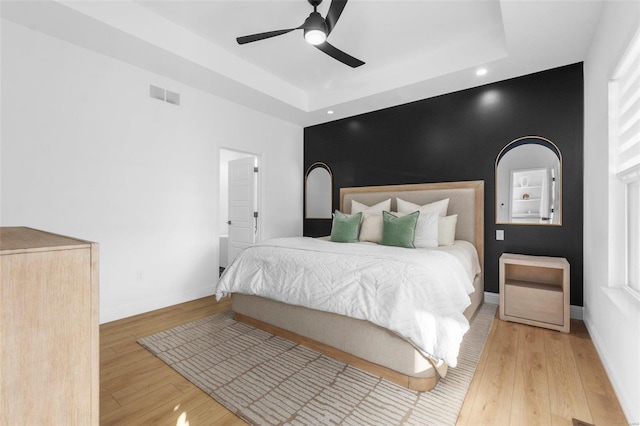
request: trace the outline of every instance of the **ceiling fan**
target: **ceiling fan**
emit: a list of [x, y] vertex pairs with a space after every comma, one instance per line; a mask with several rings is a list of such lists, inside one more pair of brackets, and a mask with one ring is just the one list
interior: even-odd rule
[[304, 37], [306, 41], [333, 58], [353, 68], [361, 66], [364, 62], [345, 53], [327, 42], [327, 38], [335, 26], [348, 0], [332, 0], [325, 19], [317, 11], [318, 5], [322, 4], [322, 0], [307, 0], [313, 6], [314, 10], [306, 19], [303, 24], [298, 27], [261, 33], [239, 37], [235, 40], [241, 45], [285, 34], [298, 29], [304, 29]]

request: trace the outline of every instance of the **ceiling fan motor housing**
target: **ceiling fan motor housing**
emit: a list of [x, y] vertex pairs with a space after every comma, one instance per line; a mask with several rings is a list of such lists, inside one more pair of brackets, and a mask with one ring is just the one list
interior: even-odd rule
[[314, 11], [307, 17], [303, 25], [305, 32], [311, 30], [319, 30], [327, 34], [327, 27], [325, 21], [325, 19], [321, 16], [319, 12]]

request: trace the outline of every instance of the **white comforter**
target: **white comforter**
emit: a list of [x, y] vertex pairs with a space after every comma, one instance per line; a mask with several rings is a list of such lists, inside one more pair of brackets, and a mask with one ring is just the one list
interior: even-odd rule
[[443, 250], [433, 249], [408, 249], [363, 243], [337, 243], [310, 238], [300, 237], [267, 240], [245, 249], [225, 271], [217, 286], [216, 295], [218, 299], [230, 293], [240, 293], [260, 296], [286, 303], [367, 320], [392, 331], [403, 337], [430, 358], [446, 362], [451, 368], [456, 366], [460, 343], [469, 325], [462, 312], [471, 303], [468, 294], [474, 291], [473, 278], [479, 270], [476, 252], [471, 244], [461, 241]]

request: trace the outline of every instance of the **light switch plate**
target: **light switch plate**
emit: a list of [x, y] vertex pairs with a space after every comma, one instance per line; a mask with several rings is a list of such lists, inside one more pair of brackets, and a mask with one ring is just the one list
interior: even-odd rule
[[496, 240], [504, 240], [504, 230], [496, 230]]

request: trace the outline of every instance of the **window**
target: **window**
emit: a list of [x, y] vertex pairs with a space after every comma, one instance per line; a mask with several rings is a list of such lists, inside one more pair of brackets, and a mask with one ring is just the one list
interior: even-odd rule
[[627, 185], [628, 218], [627, 227], [629, 236], [627, 244], [628, 248], [627, 250], [628, 264], [627, 270], [628, 278], [627, 276], [628, 285], [637, 291], [640, 291], [640, 182], [637, 171], [635, 180]]
[[610, 131], [613, 158], [610, 165], [624, 196], [615, 199], [616, 206], [625, 214], [625, 241], [620, 242], [624, 247], [625, 267], [624, 280], [627, 287], [640, 294], [640, 31], [638, 31], [622, 57], [613, 75], [610, 85]]

